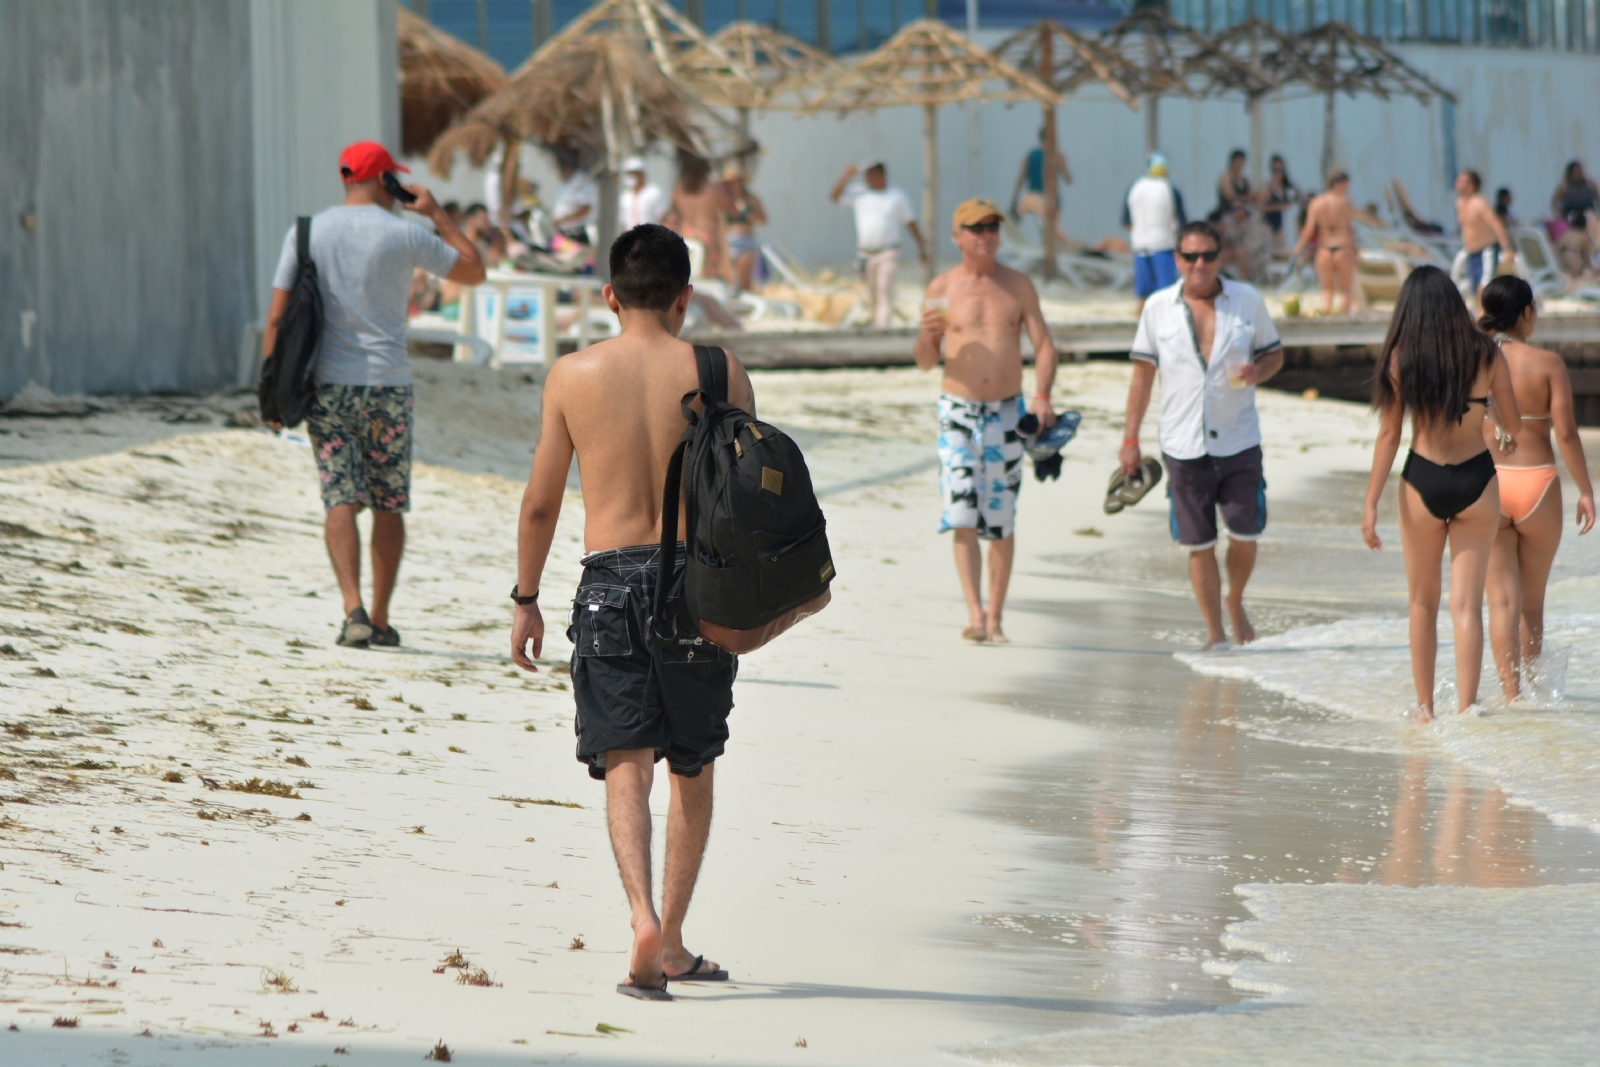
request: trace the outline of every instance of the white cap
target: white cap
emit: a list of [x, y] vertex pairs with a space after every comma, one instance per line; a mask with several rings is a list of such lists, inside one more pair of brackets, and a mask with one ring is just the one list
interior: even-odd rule
[[625, 174], [637, 172], [642, 173], [646, 172], [646, 164], [642, 157], [635, 155], [627, 158], [622, 165], [621, 172]]

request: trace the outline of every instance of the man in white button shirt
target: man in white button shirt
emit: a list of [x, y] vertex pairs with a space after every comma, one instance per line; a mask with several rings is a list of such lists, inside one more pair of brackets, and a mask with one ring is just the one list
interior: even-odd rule
[[[892, 324], [894, 282], [898, 264], [900, 228], [903, 224], [916, 242], [921, 263], [928, 263], [928, 251], [913, 214], [909, 200], [899, 188], [888, 186], [885, 163], [876, 160], [868, 162], [864, 170], [853, 164], [848, 166], [830, 193], [832, 202], [846, 204], [854, 209], [859, 258], [869, 291], [873, 326], [885, 329]], [[859, 173], [863, 181], [854, 181]]]
[[1177, 265], [1181, 281], [1151, 294], [1142, 312], [1131, 356], [1135, 360], [1120, 458], [1123, 470], [1131, 475], [1141, 467], [1139, 433], [1158, 370], [1163, 392], [1158, 436], [1167, 472], [1172, 536], [1188, 552], [1191, 581], [1208, 630], [1205, 649], [1227, 647], [1220, 574], [1214, 548], [1218, 537], [1217, 514], [1219, 508], [1229, 533], [1227, 610], [1237, 644], [1247, 644], [1256, 637], [1241, 600], [1256, 559], [1256, 542], [1265, 531], [1267, 512], [1255, 388], [1281, 370], [1282, 346], [1261, 295], [1249, 285], [1220, 278], [1218, 264], [1223, 242], [1217, 230], [1207, 222], [1192, 222], [1178, 231]]
[[666, 195], [660, 187], [648, 181], [644, 159], [638, 156], [631, 156], [623, 164], [623, 186], [619, 199], [619, 231], [624, 232], [642, 224], [659, 224], [667, 212], [669, 205]]

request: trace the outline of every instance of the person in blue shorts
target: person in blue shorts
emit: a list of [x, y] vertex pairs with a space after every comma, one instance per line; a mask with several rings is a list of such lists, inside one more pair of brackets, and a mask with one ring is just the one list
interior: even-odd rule
[[1178, 275], [1174, 254], [1177, 232], [1186, 222], [1181, 193], [1169, 182], [1166, 157], [1159, 153], [1150, 155], [1145, 175], [1133, 183], [1125, 199], [1122, 224], [1130, 232], [1130, 243], [1134, 256], [1134, 288], [1141, 314], [1146, 299], [1153, 293], [1177, 283]]

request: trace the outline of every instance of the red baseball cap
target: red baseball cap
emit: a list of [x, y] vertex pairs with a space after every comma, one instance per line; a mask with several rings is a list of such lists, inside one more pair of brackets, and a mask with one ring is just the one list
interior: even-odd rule
[[384, 147], [376, 142], [362, 141], [349, 145], [341, 154], [339, 161], [342, 178], [346, 184], [360, 183], [374, 179], [389, 171], [396, 170], [409, 173], [409, 169], [395, 161]]

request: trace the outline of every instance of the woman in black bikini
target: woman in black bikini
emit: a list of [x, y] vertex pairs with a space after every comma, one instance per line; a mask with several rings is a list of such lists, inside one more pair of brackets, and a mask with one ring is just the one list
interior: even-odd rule
[[1490, 555], [1498, 526], [1499, 496], [1494, 457], [1485, 446], [1483, 422], [1492, 396], [1500, 429], [1514, 436], [1522, 426], [1507, 364], [1497, 345], [1476, 328], [1456, 287], [1444, 272], [1426, 265], [1413, 271], [1404, 283], [1373, 377], [1373, 406], [1382, 415], [1364, 507], [1362, 537], [1371, 550], [1383, 547], [1376, 530], [1378, 506], [1399, 447], [1406, 412], [1412, 415], [1412, 447], [1403, 466], [1398, 513], [1409, 592], [1409, 631], [1413, 677], [1422, 720], [1433, 720], [1437, 614], [1441, 595], [1440, 562], [1448, 540], [1451, 556], [1450, 607], [1455, 637], [1458, 710], [1465, 713], [1477, 700], [1483, 654], [1483, 600]]

